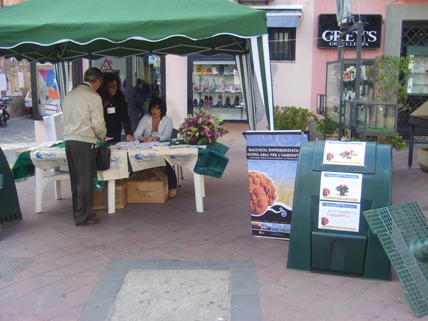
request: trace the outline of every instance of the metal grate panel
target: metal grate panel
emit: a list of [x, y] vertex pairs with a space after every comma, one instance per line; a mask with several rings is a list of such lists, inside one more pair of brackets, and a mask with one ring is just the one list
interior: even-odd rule
[[428, 264], [422, 263], [414, 258], [409, 249], [409, 245], [412, 240], [423, 239], [428, 239], [428, 229], [424, 215], [416, 202], [405, 203], [363, 212], [373, 233], [377, 235], [397, 274], [404, 288], [404, 293], [416, 317], [420, 317], [428, 314], [428, 284], [427, 280], [428, 270]]
[[33, 260], [32, 258], [24, 258], [4, 257], [0, 257], [0, 280], [9, 281], [13, 281], [16, 276], [21, 272], [28, 268], [31, 264]]

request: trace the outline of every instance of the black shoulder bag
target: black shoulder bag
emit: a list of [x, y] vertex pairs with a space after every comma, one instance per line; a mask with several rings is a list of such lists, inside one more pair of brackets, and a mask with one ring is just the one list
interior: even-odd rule
[[110, 148], [106, 145], [102, 145], [97, 147], [96, 164], [96, 169], [100, 171], [104, 171], [109, 169], [110, 167], [111, 152]]

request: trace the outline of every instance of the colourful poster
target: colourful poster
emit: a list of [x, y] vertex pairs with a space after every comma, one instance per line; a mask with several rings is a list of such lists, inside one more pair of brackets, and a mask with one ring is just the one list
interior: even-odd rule
[[246, 150], [248, 165], [250, 208], [252, 231], [253, 236], [285, 239], [289, 238], [296, 172], [301, 143], [308, 140], [307, 135], [299, 131], [247, 131], [245, 135], [247, 142]]

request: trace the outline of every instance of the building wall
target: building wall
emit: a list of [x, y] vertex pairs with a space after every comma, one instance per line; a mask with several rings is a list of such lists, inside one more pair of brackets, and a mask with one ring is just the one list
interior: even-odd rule
[[179, 128], [179, 126], [187, 115], [187, 100], [188, 102], [187, 93], [188, 93], [187, 86], [187, 57], [168, 55], [166, 58], [166, 76], [165, 74], [166, 82], [166, 101], [168, 110], [167, 114], [172, 118], [173, 122], [174, 128]]
[[[419, 21], [426, 20], [428, 25], [428, 1], [422, 0], [416, 1], [411, 5], [404, 6], [402, 5], [388, 5], [386, 9], [386, 15], [387, 19], [385, 25], [385, 38], [389, 40], [385, 42], [384, 53], [387, 55], [392, 55], [396, 56], [400, 55], [401, 27], [403, 20], [410, 21]], [[410, 1], [401, 1], [407, 3]]]
[[[401, 23], [403, 19], [412, 20], [428, 20], [428, 1], [424, 0], [398, 0], [394, 1], [390, 0], [361, 0], [359, 1], [353, 1], [352, 14], [381, 14], [383, 19], [382, 32], [382, 43], [380, 49], [372, 50], [362, 50], [362, 58], [374, 58], [382, 55], [385, 47], [389, 49], [384, 52], [388, 55], [399, 55], [399, 50], [401, 39]], [[311, 97], [311, 110], [315, 111], [316, 107], [316, 95], [325, 92], [325, 70], [327, 61], [332, 61], [337, 59], [337, 50], [333, 49], [318, 49], [316, 45], [316, 38], [318, 25], [317, 21], [319, 14], [336, 14], [336, 5], [335, 1], [330, 1], [316, 0], [314, 10], [314, 21], [313, 26], [314, 40], [314, 44], [312, 48], [312, 63], [314, 76], [311, 80], [312, 88], [310, 93]], [[344, 58], [356, 58], [356, 49], [349, 49], [344, 51]], [[390, 30], [386, 35], [385, 31], [386, 27]]]
[[274, 104], [280, 106], [296, 106], [309, 108], [311, 103], [311, 82], [309, 80], [316, 76], [313, 72], [312, 63], [312, 55], [314, 43], [313, 38], [314, 4], [314, 0], [303, 1], [291, 0], [293, 1], [281, 0], [278, 0], [269, 2], [269, 5], [302, 5], [302, 15], [300, 18], [300, 25], [296, 31], [296, 57], [295, 61], [271, 61], [274, 100]]

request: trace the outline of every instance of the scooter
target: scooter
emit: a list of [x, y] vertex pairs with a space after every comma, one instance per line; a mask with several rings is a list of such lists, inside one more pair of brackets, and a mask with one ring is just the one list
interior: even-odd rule
[[7, 125], [7, 124], [8, 119], [9, 121], [10, 115], [8, 111], [9, 102], [10, 98], [8, 97], [1, 97], [0, 100], [0, 127], [6, 127]]

